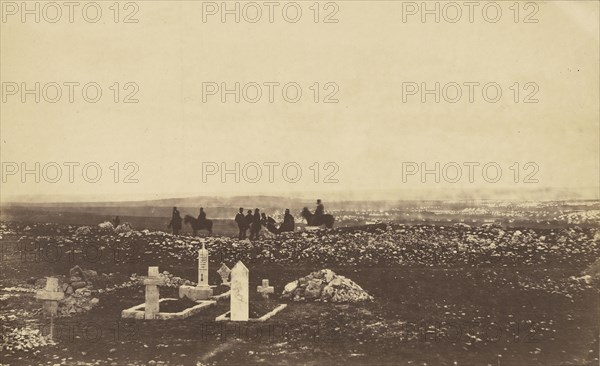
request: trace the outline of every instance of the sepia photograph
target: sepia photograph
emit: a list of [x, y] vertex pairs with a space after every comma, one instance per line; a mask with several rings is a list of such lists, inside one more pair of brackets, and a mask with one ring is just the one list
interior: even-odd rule
[[98, 0], [92, 1], [0, 0], [0, 365], [221, 366], [272, 365], [493, 366], [600, 366], [600, 0], [403, 1], [399, 0]]

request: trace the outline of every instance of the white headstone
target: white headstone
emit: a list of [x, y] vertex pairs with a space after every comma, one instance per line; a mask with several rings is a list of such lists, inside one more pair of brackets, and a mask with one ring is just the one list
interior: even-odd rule
[[217, 272], [220, 276], [222, 281], [222, 284], [229, 284], [229, 277], [231, 273], [231, 271], [227, 265], [223, 263], [222, 262], [221, 266]]
[[209, 260], [209, 256], [208, 251], [205, 247], [205, 244], [203, 243], [202, 249], [199, 250], [198, 255], [198, 280], [197, 287], [204, 286], [209, 286], [208, 284]]
[[248, 321], [249, 317], [249, 271], [245, 265], [240, 260], [233, 268], [231, 274], [231, 284], [230, 307], [230, 315], [232, 321]]

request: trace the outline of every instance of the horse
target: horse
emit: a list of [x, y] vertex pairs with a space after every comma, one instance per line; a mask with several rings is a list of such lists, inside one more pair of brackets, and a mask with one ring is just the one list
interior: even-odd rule
[[266, 227], [268, 231], [274, 234], [278, 234], [280, 233], [280, 229], [276, 227], [276, 222], [273, 218], [269, 216], [267, 220], [267, 222], [264, 226]]
[[313, 222], [314, 214], [306, 207], [304, 207], [300, 215], [307, 221], [307, 226], [319, 226], [324, 225], [328, 228], [333, 228], [334, 221], [334, 217], [329, 214], [324, 214], [317, 218], [316, 217], [316, 222]]
[[201, 222], [196, 218], [192, 216], [188, 215], [185, 215], [184, 219], [184, 223], [186, 224], [190, 224], [192, 228], [193, 232], [193, 236], [197, 236], [198, 229], [199, 230], [208, 230], [208, 234], [212, 236], [212, 230], [213, 224], [212, 220], [208, 219], [204, 220], [206, 221]]

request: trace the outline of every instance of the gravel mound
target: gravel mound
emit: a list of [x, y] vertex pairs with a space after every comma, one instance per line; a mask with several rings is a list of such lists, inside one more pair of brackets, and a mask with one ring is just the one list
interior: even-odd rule
[[128, 223], [127, 222], [117, 226], [114, 230], [117, 233], [128, 233], [133, 231], [133, 227]]
[[69, 277], [60, 285], [62, 290], [65, 294], [65, 298], [59, 302], [58, 313], [60, 317], [68, 317], [80, 313], [84, 313], [89, 311], [99, 303], [98, 299], [92, 296], [92, 286], [91, 279], [92, 279], [98, 276], [97, 272], [92, 270], [82, 270], [79, 266], [75, 266], [69, 270]]
[[593, 283], [600, 287], [600, 259], [598, 259], [592, 264], [584, 271], [584, 276], [580, 278], [589, 279], [585, 282], [589, 283]]
[[102, 230], [114, 230], [114, 226], [110, 221], [106, 221], [101, 223], [97, 226]]
[[370, 295], [357, 284], [351, 280], [341, 275], [337, 275], [332, 271], [327, 268], [322, 270], [313, 272], [309, 275], [287, 284], [281, 296], [294, 301], [313, 301], [354, 303], [365, 301], [372, 301], [374, 298]]
[[91, 233], [91, 228], [87, 226], [82, 226], [78, 228], [75, 231], [74, 235], [78, 236], [81, 235], [90, 235]]

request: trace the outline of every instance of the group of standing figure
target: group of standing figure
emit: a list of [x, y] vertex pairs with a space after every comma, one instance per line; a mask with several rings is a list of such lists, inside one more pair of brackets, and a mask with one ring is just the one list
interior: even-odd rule
[[[259, 209], [255, 208], [254, 213], [250, 209], [244, 216], [244, 208], [240, 207], [234, 219], [238, 226], [239, 232], [238, 238], [242, 240], [246, 239], [248, 230], [251, 230], [248, 239], [253, 240], [258, 240], [260, 231], [263, 226], [270, 232], [274, 234], [278, 234], [284, 232], [293, 232], [295, 229], [295, 222], [294, 217], [290, 214], [290, 210], [286, 208], [284, 216], [283, 222], [278, 228], [275, 221], [271, 216], [267, 217], [265, 213], [261, 213]], [[314, 214], [310, 214], [305, 207], [304, 209], [309, 214], [302, 213], [303, 217], [307, 220], [308, 225], [314, 226], [322, 224], [332, 227], [333, 223], [333, 217], [324, 214], [324, 207], [320, 199], [317, 202], [317, 206]], [[212, 234], [212, 220], [207, 220], [205, 210], [201, 208], [197, 219], [188, 215], [185, 218], [185, 223], [191, 224], [195, 235], [197, 230], [206, 229]], [[178, 235], [182, 227], [183, 220], [177, 207], [173, 207], [172, 218], [167, 228], [172, 229], [174, 235]], [[322, 219], [327, 217], [331, 218], [330, 223], [321, 223]]]
[[294, 217], [290, 214], [289, 209], [285, 209], [284, 220], [280, 227], [278, 229], [275, 221], [271, 216], [267, 217], [265, 213], [260, 213], [259, 209], [255, 208], [253, 215], [252, 210], [248, 210], [246, 215], [244, 217], [244, 208], [240, 208], [234, 219], [238, 226], [239, 232], [238, 239], [242, 240], [246, 239], [248, 230], [250, 230], [249, 240], [258, 240], [261, 228], [264, 226], [271, 232], [275, 234], [283, 232], [293, 232], [295, 229], [295, 224]]

